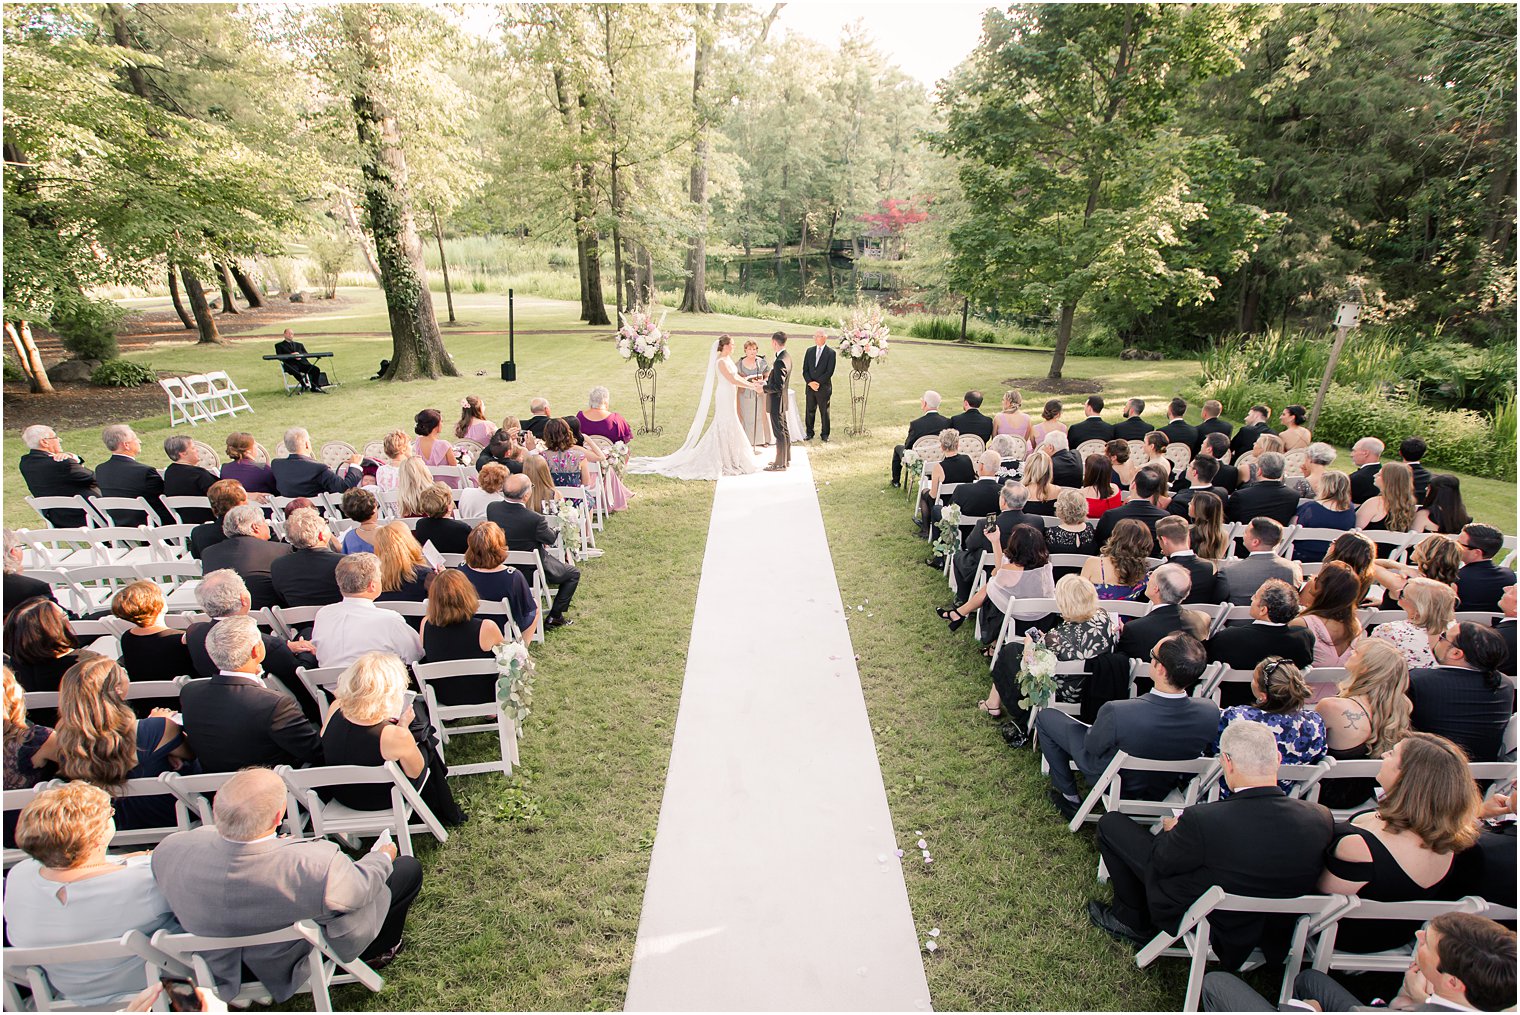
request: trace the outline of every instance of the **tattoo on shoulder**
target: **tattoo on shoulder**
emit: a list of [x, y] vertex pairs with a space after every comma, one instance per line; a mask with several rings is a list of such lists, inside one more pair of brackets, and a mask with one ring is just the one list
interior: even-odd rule
[[1351, 729], [1360, 729], [1360, 723], [1368, 718], [1365, 712], [1361, 710], [1354, 709], [1346, 711], [1343, 715], [1344, 723], [1344, 728]]

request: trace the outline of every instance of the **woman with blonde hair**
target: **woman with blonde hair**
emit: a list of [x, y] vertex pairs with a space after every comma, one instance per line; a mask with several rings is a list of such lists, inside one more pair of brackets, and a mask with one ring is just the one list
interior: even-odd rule
[[1368, 531], [1408, 532], [1413, 528], [1418, 508], [1415, 500], [1412, 473], [1408, 465], [1401, 462], [1386, 462], [1373, 478], [1378, 493], [1364, 502], [1357, 512], [1357, 528]]
[[[1325, 721], [1329, 755], [1340, 762], [1380, 757], [1405, 737], [1410, 729], [1412, 705], [1407, 696], [1410, 668], [1399, 650], [1386, 641], [1367, 639], [1357, 645], [1346, 665], [1348, 675], [1332, 695], [1321, 699], [1314, 707]], [[1356, 806], [1373, 796], [1373, 779], [1330, 779], [1321, 784], [1320, 802], [1337, 809]]]
[[[52, 728], [31, 722], [27, 714], [25, 694], [9, 667], [3, 667], [4, 684], [4, 790], [28, 788], [51, 777], [57, 760], [57, 739]], [[5, 819], [5, 838], [7, 847], [11, 846], [15, 814], [7, 812]]]
[[436, 481], [425, 462], [415, 455], [408, 455], [400, 464], [396, 486], [399, 512], [404, 517], [422, 517], [424, 513], [420, 505], [421, 494], [432, 487]]
[[1432, 639], [1442, 634], [1453, 621], [1457, 600], [1455, 591], [1451, 586], [1423, 577], [1408, 579], [1397, 598], [1408, 619], [1380, 624], [1371, 631], [1371, 638], [1384, 640], [1401, 653], [1410, 669], [1435, 667], [1437, 663], [1431, 650]]
[[[467, 817], [454, 800], [447, 783], [447, 769], [435, 750], [427, 723], [419, 719], [407, 695], [408, 674], [400, 659], [392, 653], [373, 651], [362, 654], [339, 676], [334, 702], [321, 731], [324, 761], [329, 765], [379, 766], [394, 761], [441, 823], [453, 827], [465, 823]], [[351, 809], [369, 811], [391, 809], [391, 788], [383, 783], [333, 787], [319, 791], [324, 799], [334, 800]]]
[[460, 402], [461, 416], [454, 428], [455, 439], [469, 440], [482, 445], [486, 444], [496, 429], [487, 416], [481, 399], [474, 395], [468, 395]]
[[401, 468], [407, 458], [411, 457], [411, 444], [406, 434], [399, 429], [392, 429], [381, 438], [386, 461], [377, 467], [374, 485], [384, 490], [397, 490], [400, 480]]
[[1223, 560], [1229, 549], [1229, 541], [1225, 527], [1223, 502], [1219, 496], [1209, 491], [1198, 491], [1191, 499], [1188, 505], [1190, 525], [1190, 545], [1197, 557], [1216, 563]]
[[163, 621], [167, 606], [162, 590], [156, 582], [140, 580], [126, 585], [112, 597], [111, 614], [132, 624], [132, 628], [119, 636], [120, 662], [130, 679], [142, 681], [172, 680], [183, 675], [194, 676], [196, 671], [182, 633], [166, 626]]
[[1031, 440], [1031, 420], [1029, 415], [1022, 411], [1022, 394], [1016, 389], [1010, 389], [1003, 395], [1002, 410], [994, 415], [994, 435], [1008, 435], [1018, 437], [1027, 442]]
[[1117, 524], [1097, 556], [1090, 559], [1083, 566], [1081, 576], [1093, 584], [1100, 600], [1130, 600], [1144, 588], [1147, 580], [1148, 558], [1154, 546], [1154, 540], [1149, 528], [1137, 519], [1124, 519]]
[[[1349, 530], [1355, 526], [1356, 515], [1347, 474], [1338, 470], [1326, 470], [1319, 477], [1319, 491], [1316, 499], [1300, 504], [1295, 517], [1296, 524], [1304, 527]], [[1328, 540], [1295, 540], [1293, 544], [1293, 559], [1308, 562], [1322, 561], [1329, 546]]]
[[[1054, 597], [1061, 622], [1047, 632], [1030, 631], [1026, 637], [1024, 654], [1027, 659], [1034, 645], [1040, 644], [1051, 650], [1059, 661], [1085, 660], [1114, 650], [1120, 633], [1118, 616], [1102, 608], [1096, 589], [1090, 581], [1078, 575], [1066, 575], [1055, 584]], [[986, 701], [978, 705], [995, 718], [1003, 706], [1016, 715], [1021, 726], [1027, 726], [1028, 713], [1016, 706], [1022, 693], [1015, 681], [1007, 680], [1013, 675], [1012, 670], [994, 670], [995, 684]], [[1074, 674], [1058, 674], [1055, 701], [1067, 704], [1080, 703], [1086, 674]]]
[[1270, 452], [1283, 453], [1283, 443], [1280, 437], [1270, 433], [1263, 433], [1257, 439], [1249, 456], [1251, 460], [1237, 465], [1238, 481], [1239, 485], [1244, 485], [1259, 479], [1257, 462], [1261, 455]]
[[1037, 451], [1029, 456], [1024, 467], [1024, 483], [1028, 496], [1025, 509], [1025, 513], [1043, 516], [1054, 516], [1055, 503], [1063, 489], [1053, 482], [1053, 468], [1051, 459], [1048, 455]]
[[422, 548], [405, 522], [396, 520], [380, 528], [376, 536], [374, 552], [380, 562], [382, 590], [377, 601], [424, 601], [434, 573], [423, 554]]

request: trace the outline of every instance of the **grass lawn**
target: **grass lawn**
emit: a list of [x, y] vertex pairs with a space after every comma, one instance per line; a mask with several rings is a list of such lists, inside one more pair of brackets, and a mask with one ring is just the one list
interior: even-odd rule
[[[461, 780], [458, 790], [473, 820], [441, 847], [422, 846], [428, 877], [411, 919], [411, 949], [386, 971], [386, 992], [341, 991], [338, 1007], [371, 1009], [602, 1010], [622, 1007], [675, 719], [711, 503], [712, 485], [636, 477], [634, 505], [598, 538], [607, 556], [588, 563], [573, 615], [579, 622], [538, 649], [535, 707], [522, 748], [526, 769], [510, 782], [483, 775]], [[1034, 753], [1010, 751], [974, 705], [987, 688], [986, 666], [964, 633], [953, 640], [930, 610], [949, 598], [941, 575], [922, 566], [926, 549], [909, 534], [907, 502], [887, 481], [888, 459], [926, 387], [951, 396], [977, 386], [995, 402], [1007, 378], [1044, 375], [1049, 354], [973, 347], [901, 344], [873, 375], [870, 437], [848, 438], [848, 378], [837, 384], [835, 440], [810, 449], [844, 602], [865, 606], [850, 623], [899, 843], [925, 835], [936, 857], [932, 872], [910, 862], [907, 887], [921, 933], [940, 927], [939, 951], [925, 960], [936, 1009], [1171, 1009], [1182, 997], [1179, 963], [1137, 972], [1129, 952], [1087, 926], [1084, 899], [1107, 893], [1093, 880], [1097, 857], [1090, 834], [1070, 835], [1048, 805]], [[517, 307], [517, 349], [520, 381], [508, 386], [496, 378], [506, 338], [444, 332], [463, 377], [396, 387], [362, 380], [389, 351], [388, 338], [320, 337], [325, 332], [383, 332], [386, 318], [377, 291], [354, 289], [347, 308], [296, 322], [309, 349], [333, 348], [344, 387], [329, 397], [284, 398], [264, 340], [236, 341], [212, 351], [178, 342], [131, 354], [157, 368], [198, 372], [215, 363], [249, 389], [257, 414], [193, 431], [216, 448], [229, 429], [246, 429], [271, 448], [289, 425], [306, 425], [316, 443], [337, 438], [361, 444], [431, 405], [450, 417], [463, 394], [481, 394], [492, 417], [525, 413], [530, 396], [546, 395], [558, 415], [575, 411], [594, 383], [611, 387], [614, 408], [637, 418], [631, 368], [618, 358], [607, 334], [580, 327], [569, 304], [524, 297]], [[637, 439], [639, 453], [661, 453], [679, 444], [693, 409], [708, 342], [692, 332], [812, 332], [772, 321], [670, 314], [676, 357], [660, 369], [662, 436]], [[1067, 375], [1101, 378], [1111, 402], [1134, 394], [1158, 403], [1192, 382], [1193, 364], [1075, 359]], [[1513, 532], [1514, 485], [1463, 476], [1463, 488], [1473, 514]], [[15, 465], [24, 419], [6, 421], [5, 524], [35, 526]], [[505, 328], [505, 302], [497, 296], [456, 295], [461, 319], [483, 329]], [[65, 444], [96, 463], [103, 455], [97, 431], [59, 429]], [[169, 429], [162, 416], [135, 422], [151, 463]], [[1026, 403], [1044, 401], [1043, 393], [1025, 389]]]

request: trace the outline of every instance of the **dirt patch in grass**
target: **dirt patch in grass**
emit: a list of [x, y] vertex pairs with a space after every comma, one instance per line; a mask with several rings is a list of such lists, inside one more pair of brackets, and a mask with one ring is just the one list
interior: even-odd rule
[[[142, 385], [130, 388], [93, 386], [87, 382], [54, 382], [55, 394], [33, 394], [24, 382], [4, 384], [3, 408], [8, 430], [18, 431], [34, 424], [43, 424], [58, 429], [102, 426], [145, 418], [167, 410], [167, 398], [157, 385]], [[68, 449], [88, 457], [99, 447], [82, 451], [77, 448]]]
[[1000, 383], [1006, 388], [1032, 389], [1044, 393], [1069, 395], [1076, 394], [1091, 394], [1101, 392], [1105, 386], [1101, 381], [1085, 378], [1071, 378], [1053, 379], [1046, 377], [1007, 378]]

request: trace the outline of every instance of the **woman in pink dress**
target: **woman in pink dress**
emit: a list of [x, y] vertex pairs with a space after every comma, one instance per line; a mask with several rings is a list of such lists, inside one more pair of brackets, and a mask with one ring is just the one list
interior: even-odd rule
[[[1363, 635], [1357, 614], [1361, 585], [1356, 573], [1347, 565], [1337, 561], [1326, 564], [1305, 586], [1301, 593], [1302, 614], [1289, 625], [1306, 627], [1313, 636], [1313, 668], [1343, 668], [1356, 645]], [[1336, 692], [1332, 682], [1312, 684], [1313, 701]]]
[[1017, 437], [1030, 444], [1031, 424], [1029, 415], [1021, 410], [1022, 396], [1017, 389], [1006, 391], [1003, 400], [1003, 410], [994, 415], [994, 436], [1006, 434]]
[[1052, 399], [1045, 404], [1041, 414], [1042, 418], [1040, 422], [1034, 425], [1032, 429], [1032, 443], [1037, 446], [1047, 434], [1058, 432], [1066, 433], [1068, 429], [1067, 425], [1060, 421], [1060, 417], [1063, 411], [1063, 407], [1060, 401]]
[[461, 400], [461, 416], [454, 428], [455, 439], [469, 440], [482, 446], [488, 444], [496, 429], [495, 425], [487, 418], [482, 401], [478, 396], [471, 395]]
[[[577, 413], [576, 419], [583, 437], [600, 436], [615, 444], [620, 442], [628, 446], [633, 438], [632, 427], [623, 416], [609, 409], [610, 394], [606, 386], [595, 386], [589, 393], [588, 408]], [[607, 497], [607, 511], [618, 512], [626, 509], [631, 495], [621, 478], [607, 462], [599, 462]]]
[[[416, 414], [414, 431], [418, 436], [414, 446], [414, 452], [426, 466], [434, 467], [446, 465], [455, 467], [458, 463], [452, 446], [440, 437], [442, 423], [441, 412], [436, 409], [426, 409]], [[454, 477], [441, 477], [437, 480], [453, 488], [458, 488], [458, 479]]]

